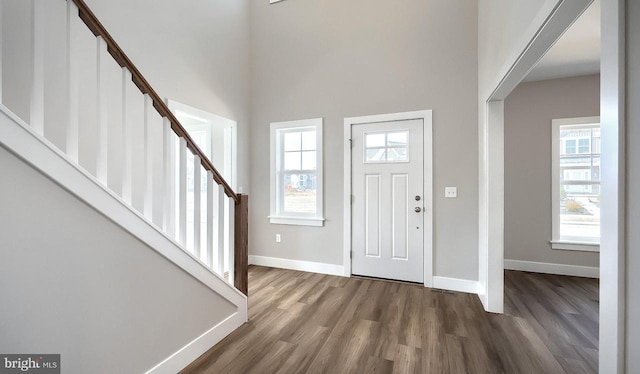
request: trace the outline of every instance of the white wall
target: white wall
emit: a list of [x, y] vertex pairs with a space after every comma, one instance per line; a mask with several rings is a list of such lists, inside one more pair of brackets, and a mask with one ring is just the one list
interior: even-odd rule
[[640, 100], [640, 2], [633, 0], [627, 0], [627, 108], [627, 194], [627, 268], [626, 272], [627, 276], [627, 372], [631, 373], [640, 368], [640, 300], [640, 270], [640, 212], [640, 199], [637, 195], [640, 190], [640, 139], [640, 108], [638, 104]]
[[551, 120], [561, 118], [600, 116], [600, 75], [589, 75], [578, 77], [521, 83], [505, 100], [505, 259], [595, 267], [599, 265], [599, 253], [587, 252], [552, 250], [550, 245], [552, 224], [551, 193], [552, 189], [551, 154]]
[[[475, 1], [445, 1], [324, 0], [320, 1], [287, 1], [271, 5], [266, 1], [252, 1], [253, 96], [251, 140], [251, 165], [250, 254], [341, 265], [343, 261], [342, 237], [343, 233], [343, 119], [347, 117], [427, 109], [433, 109], [434, 165], [435, 275], [477, 280], [477, 52], [477, 5]], [[324, 117], [325, 226], [321, 228], [269, 225], [269, 122]], [[458, 199], [444, 199], [444, 186], [458, 186]], [[275, 244], [275, 233], [282, 234], [282, 243]]]
[[0, 316], [0, 352], [32, 352], [61, 353], [63, 372], [86, 373], [145, 372], [238, 310], [235, 306], [109, 220], [0, 146], [0, 169], [5, 177], [0, 178], [0, 239], [0, 261], [2, 268], [0, 275]]

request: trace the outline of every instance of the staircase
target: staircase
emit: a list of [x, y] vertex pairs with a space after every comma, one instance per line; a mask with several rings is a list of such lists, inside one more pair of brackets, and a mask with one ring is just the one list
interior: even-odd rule
[[[16, 295], [14, 302], [0, 307], [0, 352], [61, 353], [63, 372], [177, 372], [247, 320], [247, 275], [248, 196], [236, 193], [211, 163], [161, 98], [82, 0], [0, 0], [0, 169], [3, 173], [0, 182], [0, 263], [12, 268], [0, 277], [0, 293]], [[51, 306], [44, 308], [33, 299], [34, 289], [51, 297]], [[42, 259], [57, 265], [51, 272]], [[51, 48], [51, 37], [60, 41], [56, 48]]]

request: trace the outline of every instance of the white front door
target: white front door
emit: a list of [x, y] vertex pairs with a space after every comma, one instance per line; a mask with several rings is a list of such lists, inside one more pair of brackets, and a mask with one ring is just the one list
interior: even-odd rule
[[352, 141], [351, 155], [352, 165], [352, 274], [423, 283], [424, 277], [423, 245], [424, 237], [424, 184], [432, 181], [424, 181], [423, 140], [423, 119], [413, 119], [409, 120], [360, 124], [353, 125], [351, 137]]

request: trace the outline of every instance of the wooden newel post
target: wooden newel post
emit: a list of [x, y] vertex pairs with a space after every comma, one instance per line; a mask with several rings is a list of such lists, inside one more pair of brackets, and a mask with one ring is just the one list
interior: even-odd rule
[[234, 255], [234, 273], [235, 287], [246, 295], [248, 294], [248, 195], [242, 194], [238, 194], [238, 200], [235, 206], [235, 210]]

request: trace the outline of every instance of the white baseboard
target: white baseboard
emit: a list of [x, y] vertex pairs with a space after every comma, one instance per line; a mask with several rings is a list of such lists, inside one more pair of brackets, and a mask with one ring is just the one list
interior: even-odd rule
[[536, 262], [504, 259], [504, 268], [508, 270], [515, 270], [551, 274], [583, 277], [594, 278], [599, 278], [599, 267], [591, 267], [571, 265], [547, 263]]
[[270, 267], [286, 269], [324, 274], [340, 276], [344, 276], [344, 267], [340, 265], [322, 263], [296, 260], [272, 257], [249, 255], [249, 264]]
[[433, 288], [448, 290], [467, 293], [478, 294], [479, 286], [477, 281], [454, 278], [443, 277], [439, 276], [433, 276]]
[[182, 370], [244, 323], [246, 319], [241, 312], [236, 312], [197, 338], [145, 373], [147, 374], [176, 373]]

